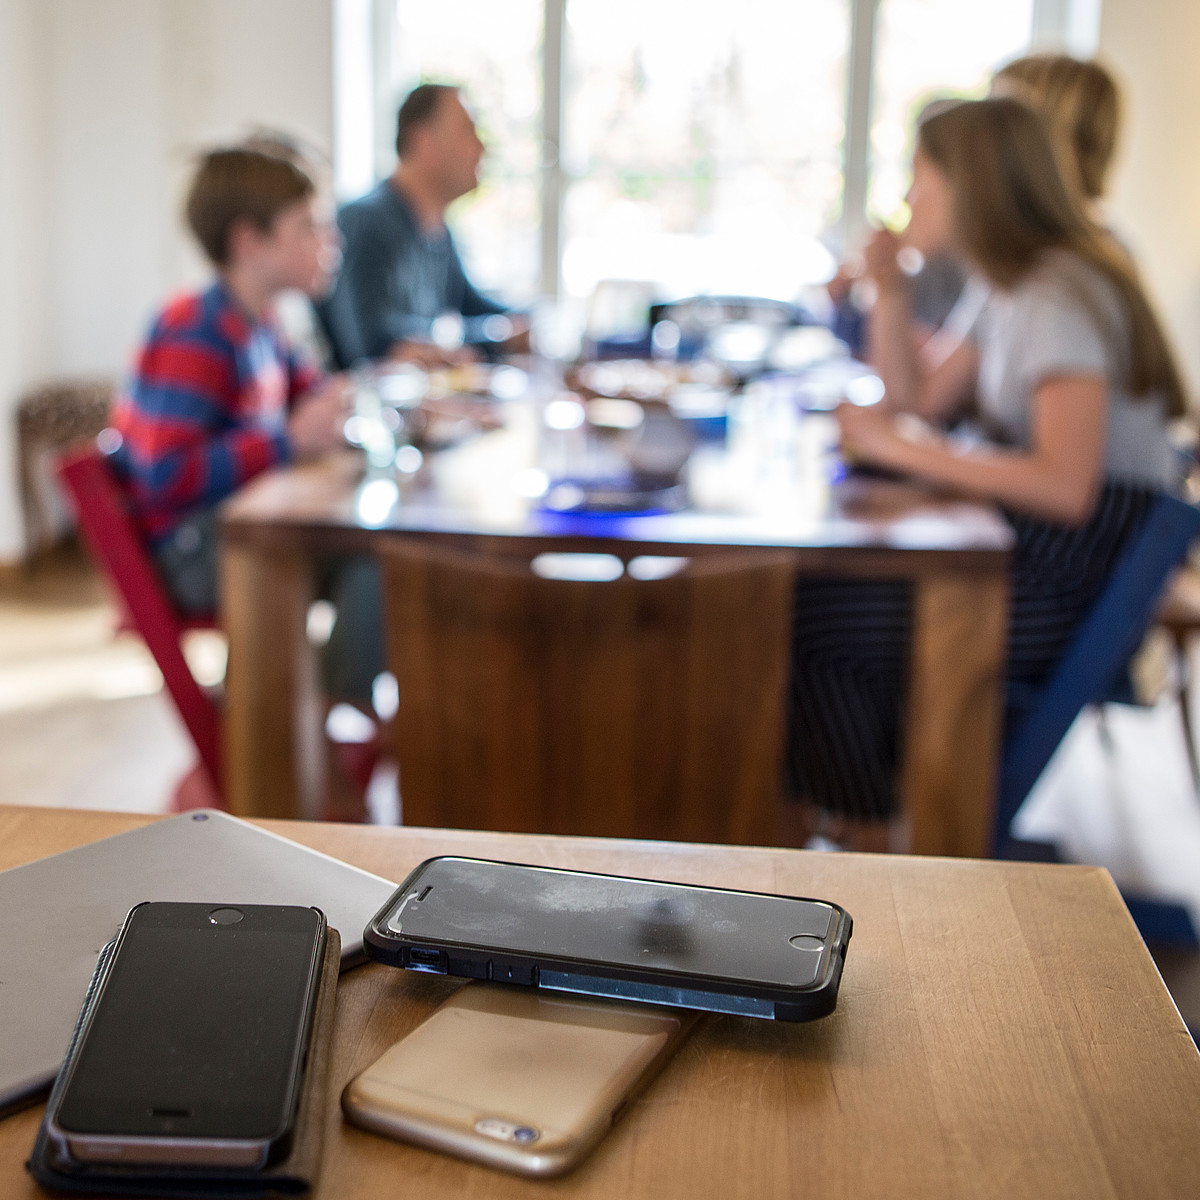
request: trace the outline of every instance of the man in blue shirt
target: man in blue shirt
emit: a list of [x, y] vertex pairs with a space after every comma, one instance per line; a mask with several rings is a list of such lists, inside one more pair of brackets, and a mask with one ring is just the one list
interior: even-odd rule
[[[427, 366], [449, 365], [472, 355], [471, 346], [486, 350], [510, 339], [517, 324], [505, 316], [507, 309], [476, 291], [467, 278], [444, 219], [448, 204], [476, 188], [484, 146], [456, 87], [424, 83], [411, 92], [399, 109], [396, 144], [399, 161], [393, 173], [365, 196], [343, 207], [337, 219], [344, 242], [344, 262], [335, 290], [323, 306], [322, 317], [340, 365], [348, 367], [364, 359], [400, 358]], [[448, 312], [462, 317], [465, 353], [434, 344], [434, 322]]]

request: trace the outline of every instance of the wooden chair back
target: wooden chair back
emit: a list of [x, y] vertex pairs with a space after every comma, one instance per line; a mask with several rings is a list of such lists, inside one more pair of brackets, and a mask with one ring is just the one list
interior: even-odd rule
[[784, 552], [751, 550], [692, 558], [667, 578], [635, 578], [627, 571], [605, 582], [539, 577], [527, 558], [509, 558], [399, 538], [385, 553], [385, 610], [391, 668], [399, 681], [400, 706], [394, 726], [404, 824], [746, 844], [766, 844], [776, 839], [794, 568]]

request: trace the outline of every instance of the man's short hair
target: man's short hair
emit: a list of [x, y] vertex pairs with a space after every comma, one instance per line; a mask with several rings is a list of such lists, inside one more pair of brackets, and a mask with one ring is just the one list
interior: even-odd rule
[[429, 123], [435, 118], [444, 95], [459, 92], [456, 85], [441, 83], [423, 83], [414, 88], [400, 105], [397, 117], [396, 150], [399, 157], [403, 158], [410, 145], [414, 131], [421, 126]]
[[220, 268], [229, 264], [229, 233], [236, 221], [243, 218], [265, 233], [283, 209], [316, 193], [316, 184], [302, 158], [283, 143], [260, 134], [244, 143], [208, 151], [200, 160], [188, 192], [185, 208], [187, 223], [211, 262]]

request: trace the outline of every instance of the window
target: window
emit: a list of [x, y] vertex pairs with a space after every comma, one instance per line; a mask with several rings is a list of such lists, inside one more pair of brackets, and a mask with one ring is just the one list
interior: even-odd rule
[[907, 187], [914, 121], [923, 105], [938, 96], [982, 96], [995, 66], [1024, 52], [1030, 41], [1034, 0], [880, 0], [876, 20], [873, 97], [868, 168], [867, 215], [874, 220], [891, 220], [901, 208]]
[[840, 218], [841, 150], [849, 24], [845, 0], [807, 0], [802, 4], [780, 4], [775, 0], [654, 0], [568, 0], [567, 13], [563, 164], [565, 173], [563, 279], [568, 294], [586, 295], [605, 277], [658, 279], [679, 293], [718, 292], [790, 296], [798, 281], [828, 273], [833, 264], [818, 240]]
[[586, 297], [603, 278], [647, 280], [669, 296], [705, 291], [793, 297], [806, 285], [827, 279], [845, 241], [860, 237], [864, 218], [892, 221], [901, 218], [914, 116], [936, 95], [979, 95], [997, 64], [1027, 49], [1035, 22], [1045, 32], [1044, 0], [577, 0], [339, 0], [337, 33], [338, 181], [343, 196], [355, 195], [390, 169], [395, 106], [422, 77], [461, 83], [489, 147], [481, 187], [455, 204], [449, 217], [472, 278], [520, 304], [557, 285], [569, 296]]

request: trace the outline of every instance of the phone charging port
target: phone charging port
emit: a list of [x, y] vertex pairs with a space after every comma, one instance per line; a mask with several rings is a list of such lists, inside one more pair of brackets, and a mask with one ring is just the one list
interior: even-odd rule
[[413, 947], [408, 950], [406, 966], [412, 970], [443, 974], [447, 973], [444, 955], [440, 950], [428, 948]]

